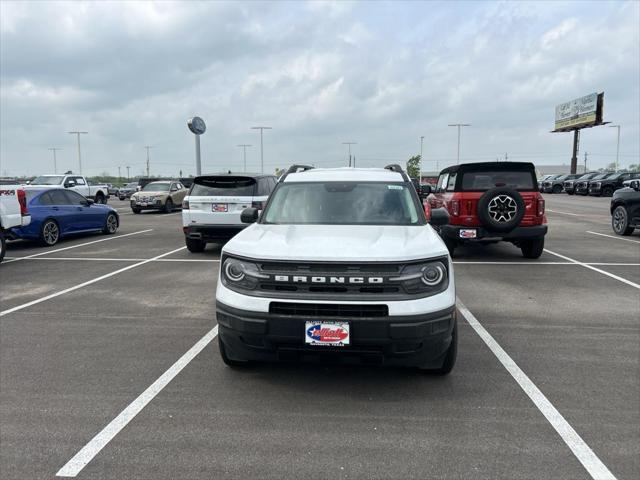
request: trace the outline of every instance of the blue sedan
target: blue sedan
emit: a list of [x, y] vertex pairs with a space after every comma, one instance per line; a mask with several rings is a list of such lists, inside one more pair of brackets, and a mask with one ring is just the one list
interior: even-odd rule
[[42, 245], [49, 246], [55, 245], [62, 237], [83, 233], [100, 231], [106, 234], [112, 234], [117, 231], [119, 224], [119, 217], [116, 209], [104, 204], [96, 204], [74, 191], [56, 188], [44, 190], [26, 190], [28, 209], [31, 216], [31, 223], [25, 227], [11, 229], [11, 238], [38, 240]]

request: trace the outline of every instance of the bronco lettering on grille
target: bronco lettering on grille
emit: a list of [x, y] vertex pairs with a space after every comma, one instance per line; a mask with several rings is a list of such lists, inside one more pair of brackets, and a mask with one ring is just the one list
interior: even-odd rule
[[342, 284], [346, 283], [353, 284], [380, 284], [384, 283], [384, 277], [359, 277], [313, 276], [312, 277], [304, 276], [274, 275], [273, 280], [277, 282], [308, 283], [323, 284], [327, 283], [336, 284]]

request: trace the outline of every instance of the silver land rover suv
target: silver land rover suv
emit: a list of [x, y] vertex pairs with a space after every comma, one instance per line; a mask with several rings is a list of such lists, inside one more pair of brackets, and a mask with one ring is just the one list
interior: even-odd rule
[[406, 173], [397, 165], [367, 169], [345, 168], [323, 169], [294, 165], [280, 178], [263, 212], [249, 207], [242, 212], [242, 221], [250, 224], [223, 247], [216, 296], [219, 348], [222, 359], [227, 365], [240, 366], [252, 361], [319, 360], [413, 366], [441, 374], [448, 374], [454, 366], [457, 348], [456, 299], [452, 264], [446, 247], [432, 226], [447, 224], [449, 218], [446, 210], [423, 206], [419, 195]]

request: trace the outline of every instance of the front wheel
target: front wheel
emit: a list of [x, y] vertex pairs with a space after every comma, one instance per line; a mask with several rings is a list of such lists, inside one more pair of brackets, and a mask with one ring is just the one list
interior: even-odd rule
[[187, 249], [191, 252], [194, 253], [199, 253], [204, 251], [206, 246], [206, 242], [197, 239], [193, 239], [186, 237], [185, 236], [185, 241]]
[[104, 228], [103, 229], [103, 233], [108, 234], [115, 234], [118, 228], [118, 220], [115, 214], [110, 212], [107, 216]]
[[106, 200], [104, 196], [101, 194], [97, 194], [95, 198], [95, 203], [100, 204], [106, 204]]
[[535, 259], [539, 258], [542, 254], [544, 249], [544, 237], [539, 237], [541, 238], [536, 238], [522, 241], [520, 245], [523, 257], [531, 259]]
[[5, 255], [6, 249], [6, 241], [4, 235], [4, 233], [0, 231], [0, 261], [1, 263]]
[[609, 197], [613, 196], [614, 191], [613, 188], [609, 187], [605, 187], [602, 192], [602, 195], [606, 197]]
[[627, 236], [632, 234], [635, 228], [629, 225], [629, 221], [627, 212], [625, 207], [619, 204], [614, 210], [612, 217], [612, 228], [615, 233], [619, 235]]
[[558, 194], [562, 192], [562, 186], [558, 185], [554, 185], [551, 193]]
[[565, 192], [569, 195], [574, 195], [575, 192], [573, 191], [567, 191]]
[[425, 369], [425, 372], [432, 374], [439, 375], [445, 375], [449, 374], [452, 370], [456, 362], [457, 354], [458, 333], [457, 320], [454, 319], [454, 324], [452, 333], [452, 337], [450, 345], [446, 353], [442, 366], [438, 368], [432, 369]]
[[222, 360], [227, 366], [234, 367], [244, 367], [250, 364], [250, 362], [246, 360], [240, 360], [232, 359], [227, 355], [226, 348], [224, 343], [218, 334], [218, 342], [220, 354]]
[[173, 211], [174, 207], [174, 205], [171, 198], [168, 198], [166, 201], [164, 208], [164, 212], [166, 213], [170, 213]]
[[132, 212], [135, 214], [140, 214], [141, 210], [140, 208], [134, 207], [130, 207], [132, 208]]
[[60, 236], [60, 230], [58, 225], [55, 221], [50, 219], [44, 222], [41, 228], [40, 239], [40, 243], [45, 246], [52, 246], [56, 244], [59, 240]]

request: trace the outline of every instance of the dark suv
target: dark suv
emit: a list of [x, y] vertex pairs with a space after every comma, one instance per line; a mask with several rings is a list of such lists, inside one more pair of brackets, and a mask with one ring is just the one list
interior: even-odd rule
[[604, 179], [590, 182], [588, 192], [592, 196], [612, 196], [615, 191], [623, 187], [623, 182], [627, 180], [631, 180], [640, 178], [640, 173], [624, 172], [614, 174]]
[[574, 193], [578, 195], [587, 196], [589, 193], [589, 185], [593, 182], [605, 179], [613, 175], [610, 171], [606, 173], [601, 173], [596, 175], [589, 179], [585, 180], [581, 179], [577, 181], [574, 186]]
[[589, 180], [599, 174], [596, 172], [590, 172], [584, 174], [576, 179], [570, 180], [565, 180], [563, 183], [564, 190], [567, 194], [572, 195], [575, 193], [575, 189], [578, 183]]
[[538, 190], [534, 164], [526, 162], [487, 162], [457, 165], [442, 170], [434, 193], [428, 197], [432, 208], [446, 207], [450, 215], [450, 224], [440, 227], [440, 233], [451, 255], [457, 246], [468, 242], [481, 243], [494, 243], [498, 241], [508, 241], [519, 247], [526, 258], [538, 258], [542, 254], [544, 246], [544, 237], [547, 232], [545, 212], [545, 202]]
[[567, 174], [563, 175], [559, 175], [555, 177], [547, 179], [542, 182], [542, 186], [541, 191], [545, 193], [549, 193], [558, 194], [563, 191], [563, 187], [564, 181], [577, 179], [583, 175], [581, 174]]
[[629, 187], [620, 189], [614, 192], [610, 209], [612, 216], [612, 227], [615, 233], [619, 235], [631, 235], [635, 228], [640, 228], [640, 179], [635, 179], [629, 182]]

